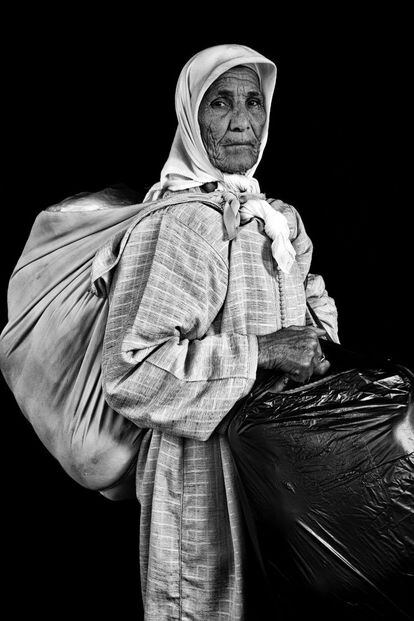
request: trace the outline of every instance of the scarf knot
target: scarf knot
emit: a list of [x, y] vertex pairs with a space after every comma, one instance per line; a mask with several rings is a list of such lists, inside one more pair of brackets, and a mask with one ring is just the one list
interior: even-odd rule
[[285, 273], [289, 273], [295, 259], [296, 253], [290, 241], [289, 236], [290, 233], [287, 221], [284, 215], [275, 209], [267, 202], [264, 194], [245, 191], [238, 192], [234, 190], [225, 189], [222, 191], [223, 211], [223, 219], [229, 241], [230, 240], [236, 239], [240, 224], [255, 217], [257, 217], [263, 220], [266, 235], [272, 240], [272, 255], [277, 263], [279, 268]]
[[244, 191], [239, 192], [231, 190], [224, 190], [222, 193], [222, 199], [224, 203], [223, 218], [227, 234], [229, 240], [233, 240], [237, 235], [241, 220], [241, 214], [240, 212], [241, 206], [252, 200], [266, 200], [265, 194], [259, 193], [255, 193]]

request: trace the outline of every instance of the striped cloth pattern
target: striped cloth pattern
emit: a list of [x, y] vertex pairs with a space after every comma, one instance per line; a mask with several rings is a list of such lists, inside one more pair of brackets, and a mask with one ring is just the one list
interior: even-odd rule
[[[137, 469], [137, 496], [141, 506], [140, 541], [140, 568], [146, 621], [179, 620], [242, 620], [244, 615], [243, 535], [232, 461], [226, 438], [217, 428], [232, 406], [250, 390], [255, 380], [258, 352], [256, 335], [272, 333], [282, 327], [277, 269], [271, 253], [271, 242], [264, 233], [261, 221], [255, 218], [240, 227], [237, 238], [230, 243], [225, 238], [221, 213], [200, 203], [189, 203], [170, 206], [143, 219], [134, 229], [115, 272], [110, 293], [110, 306], [103, 352], [104, 394], [112, 407], [137, 425], [147, 429], [139, 453]], [[288, 220], [296, 257], [291, 273], [285, 276], [283, 285], [286, 304], [285, 324], [304, 325], [306, 321], [306, 297], [303, 283], [310, 266], [313, 246], [294, 207], [278, 205]], [[319, 297], [329, 300], [323, 286]]]

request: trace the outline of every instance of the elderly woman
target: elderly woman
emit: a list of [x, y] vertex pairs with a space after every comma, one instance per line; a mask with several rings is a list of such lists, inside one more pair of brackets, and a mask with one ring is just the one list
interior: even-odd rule
[[265, 200], [253, 175], [261, 159], [267, 139], [271, 101], [276, 79], [276, 65], [258, 53], [241, 45], [220, 45], [198, 53], [183, 67], [176, 89], [178, 129], [159, 183], [149, 191], [146, 200], [207, 193], [217, 206], [207, 206], [200, 200], [177, 202], [144, 218], [134, 229], [125, 248], [113, 280], [103, 356], [104, 389], [107, 401], [115, 410], [146, 430], [140, 447], [137, 466], [137, 496], [141, 506], [140, 559], [145, 619], [239, 620], [245, 618], [245, 546], [231, 454], [220, 424], [233, 405], [251, 390], [259, 369], [277, 369], [283, 377], [305, 382], [312, 374], [325, 374], [330, 363], [322, 357], [319, 339], [325, 332], [312, 326], [306, 311], [307, 296], [332, 336], [337, 339], [335, 303], [328, 297], [321, 277], [308, 275], [313, 247], [296, 210], [280, 201]]

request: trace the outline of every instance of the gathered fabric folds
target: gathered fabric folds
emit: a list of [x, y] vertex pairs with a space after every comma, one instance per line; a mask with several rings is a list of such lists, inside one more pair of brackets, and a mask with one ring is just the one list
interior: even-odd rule
[[85, 487], [101, 491], [119, 488], [129, 473], [134, 474], [136, 458], [143, 430], [113, 410], [105, 401], [101, 381], [101, 355], [108, 310], [107, 293], [112, 270], [119, 258], [131, 230], [145, 215], [172, 203], [198, 200], [199, 194], [145, 204], [137, 204], [115, 192], [103, 192], [72, 198], [42, 212], [37, 216], [22, 254], [11, 276], [8, 291], [8, 322], [0, 336], [0, 363], [2, 372], [20, 408], [45, 446], [72, 478]]
[[255, 179], [233, 174], [234, 175], [224, 175], [225, 181], [218, 183], [218, 188], [223, 191], [224, 208], [223, 219], [229, 241], [236, 238], [240, 224], [244, 223], [255, 217], [263, 221], [265, 234], [272, 240], [272, 255], [280, 269], [285, 273], [289, 273], [295, 259], [295, 251], [289, 239], [290, 234], [287, 219], [277, 208], [284, 204], [279, 200], [273, 200], [271, 205], [267, 202], [264, 194], [260, 193], [259, 184]]

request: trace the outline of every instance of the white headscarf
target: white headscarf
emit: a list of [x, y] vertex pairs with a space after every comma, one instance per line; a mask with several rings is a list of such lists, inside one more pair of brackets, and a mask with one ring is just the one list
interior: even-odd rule
[[[218, 189], [222, 191], [225, 204], [224, 219], [230, 240], [236, 236], [239, 222], [254, 216], [260, 216], [265, 221], [265, 232], [274, 240], [272, 246], [273, 255], [283, 271], [288, 272], [294, 260], [295, 252], [289, 240], [289, 229], [285, 217], [269, 205], [260, 194], [260, 188], [257, 180], [253, 176], [262, 156], [267, 141], [271, 103], [276, 81], [276, 67], [274, 63], [249, 47], [235, 44], [227, 44], [212, 47], [199, 52], [188, 61], [182, 70], [177, 83], [175, 98], [175, 103], [178, 125], [169, 156], [161, 172], [160, 182], [154, 185], [147, 194], [144, 201], [155, 200], [167, 190], [178, 191], [200, 186], [208, 182], [218, 182]], [[214, 167], [210, 161], [202, 140], [198, 119], [199, 106], [206, 91], [218, 77], [232, 68], [240, 65], [247, 66], [253, 69], [258, 75], [265, 102], [266, 120], [263, 130], [258, 158], [254, 166], [243, 175], [227, 174]], [[239, 200], [244, 193], [244, 200]]]

